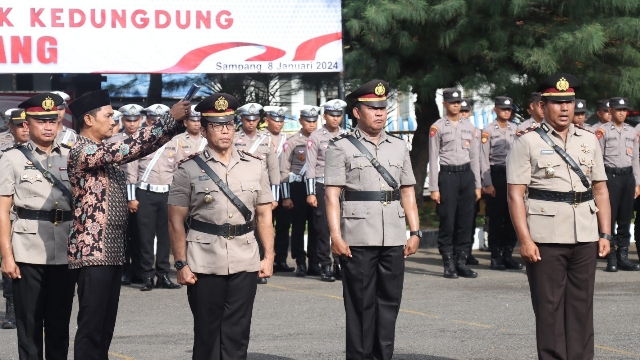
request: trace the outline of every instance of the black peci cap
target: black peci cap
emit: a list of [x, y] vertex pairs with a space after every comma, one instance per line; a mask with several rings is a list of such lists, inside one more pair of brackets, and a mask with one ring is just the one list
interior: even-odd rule
[[83, 115], [92, 110], [100, 108], [103, 106], [111, 105], [110, 97], [108, 90], [99, 90], [84, 95], [78, 98], [69, 104], [69, 108], [73, 115], [77, 118]]
[[196, 106], [193, 110], [201, 113], [202, 119], [211, 122], [225, 123], [234, 120], [235, 111], [240, 107], [239, 101], [232, 95], [224, 93], [214, 93], [206, 98]]
[[374, 79], [363, 85], [347, 95], [347, 98], [355, 102], [360, 102], [372, 107], [387, 107], [387, 94], [389, 90], [389, 83], [383, 80]]

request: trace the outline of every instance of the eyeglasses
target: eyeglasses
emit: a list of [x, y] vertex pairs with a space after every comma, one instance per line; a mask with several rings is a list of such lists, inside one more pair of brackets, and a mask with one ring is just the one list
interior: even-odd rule
[[211, 123], [209, 124], [213, 131], [218, 132], [222, 132], [224, 127], [227, 131], [235, 131], [235, 124], [232, 122], [228, 122], [226, 123]]

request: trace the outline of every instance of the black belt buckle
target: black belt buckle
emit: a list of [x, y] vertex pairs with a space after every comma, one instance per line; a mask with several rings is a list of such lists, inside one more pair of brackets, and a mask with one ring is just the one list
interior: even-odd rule
[[64, 220], [64, 211], [61, 209], [55, 209], [54, 216], [54, 226], [56, 226]]
[[[582, 204], [582, 192], [575, 192], [574, 190], [573, 195], [574, 200], [573, 203], [573, 207], [576, 208], [581, 202]], [[580, 195], [577, 195], [578, 194]]]
[[[235, 225], [228, 224], [228, 229], [227, 240], [231, 240], [234, 239], [237, 234], [237, 226]], [[230, 229], [233, 229], [233, 236], [232, 234], [232, 230]]]

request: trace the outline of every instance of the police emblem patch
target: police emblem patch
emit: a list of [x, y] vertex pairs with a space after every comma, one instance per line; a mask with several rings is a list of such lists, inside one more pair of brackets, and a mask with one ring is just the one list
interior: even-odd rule
[[485, 132], [482, 132], [482, 136], [481, 140], [483, 144], [487, 142], [489, 138], [489, 134]]
[[432, 137], [436, 135], [438, 129], [437, 126], [432, 126], [430, 129], [430, 137]]

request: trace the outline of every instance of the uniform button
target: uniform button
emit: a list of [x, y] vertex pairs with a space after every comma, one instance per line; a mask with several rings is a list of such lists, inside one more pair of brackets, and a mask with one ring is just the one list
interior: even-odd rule
[[23, 227], [23, 230], [26, 231], [27, 231], [27, 227]]
[[[352, 215], [355, 215], [355, 211], [352, 211]], [[26, 231], [26, 228], [25, 229]]]
[[551, 166], [553, 164], [549, 162], [548, 164], [547, 162], [547, 166]]
[[50, 164], [47, 166], [50, 168], [52, 168], [52, 165]]
[[227, 172], [227, 176], [230, 176], [230, 174], [231, 173]]
[[381, 187], [384, 188], [385, 186], [385, 184], [382, 184]]
[[205, 191], [209, 191], [209, 188], [205, 188]]
[[196, 240], [200, 240], [200, 237], [198, 236], [196, 236]]
[[543, 212], [545, 212], [544, 208], [541, 208], [541, 212], [545, 213]]
[[360, 164], [360, 167], [363, 167], [363, 164]]
[[59, 204], [58, 200], [57, 202], [56, 200], [55, 205], [58, 206]]
[[254, 187], [252, 186], [251, 185], [250, 190], [254, 190]]
[[233, 214], [229, 214], [229, 218], [233, 218]]

